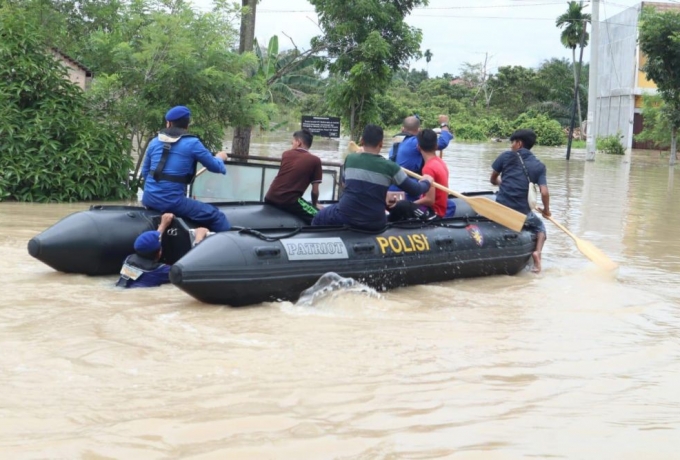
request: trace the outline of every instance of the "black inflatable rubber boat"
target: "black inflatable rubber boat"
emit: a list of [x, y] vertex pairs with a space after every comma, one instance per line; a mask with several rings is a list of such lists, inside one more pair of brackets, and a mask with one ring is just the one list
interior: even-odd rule
[[[380, 290], [395, 287], [449, 280], [457, 278], [517, 273], [528, 263], [535, 244], [531, 232], [515, 232], [479, 216], [463, 201], [458, 199], [455, 217], [429, 223], [405, 222], [392, 225], [379, 234], [335, 227], [302, 227], [302, 222], [294, 216], [262, 203], [221, 203], [217, 205], [229, 218], [235, 230], [212, 235], [193, 248], [188, 230], [197, 227], [195, 223], [176, 218], [163, 237], [163, 262], [173, 264], [170, 282], [202, 302], [239, 306], [274, 300], [296, 300], [303, 290], [313, 285], [324, 273], [331, 272], [363, 282]], [[117, 275], [125, 257], [133, 252], [133, 242], [140, 233], [158, 227], [160, 213], [139, 207], [127, 206], [93, 206], [88, 210], [69, 215], [29, 241], [28, 250], [31, 255], [58, 271], [90, 275]]]
[[[160, 220], [160, 213], [136, 206], [105, 206], [95, 205], [86, 210], [69, 215], [30, 240], [28, 244], [28, 251], [30, 255], [58, 271], [93, 276], [118, 274], [125, 258], [133, 252], [133, 245], [137, 236], [144, 231], [156, 229]], [[228, 216], [232, 226], [258, 228], [290, 228], [304, 225], [299, 219], [287, 213], [260, 203], [224, 203], [216, 205]], [[172, 264], [185, 254], [172, 244], [174, 239], [163, 237], [163, 262]], [[172, 227], [168, 230], [168, 236], [176, 235], [178, 222], [174, 222]], [[187, 225], [192, 228], [198, 226], [188, 220]]]
[[213, 235], [186, 253], [171, 269], [170, 277], [173, 284], [202, 302], [238, 306], [277, 300], [295, 301], [303, 290], [310, 287], [325, 273], [331, 272], [363, 282], [379, 290], [402, 286], [450, 280], [456, 278], [518, 273], [528, 262], [535, 245], [532, 235], [529, 231], [516, 232], [477, 216], [462, 216], [427, 224], [406, 222], [393, 225], [381, 233], [369, 233], [348, 229], [317, 227], [307, 227], [290, 231], [274, 230], [226, 232]]

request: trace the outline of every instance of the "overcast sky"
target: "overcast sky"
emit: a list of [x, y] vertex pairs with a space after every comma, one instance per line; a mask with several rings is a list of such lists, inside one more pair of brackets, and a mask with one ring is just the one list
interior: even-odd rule
[[[567, 0], [429, 0], [429, 6], [416, 9], [407, 19], [408, 23], [423, 30], [422, 52], [429, 48], [433, 54], [428, 70], [432, 77], [447, 73], [456, 75], [464, 62], [483, 62], [485, 53], [489, 53], [489, 70], [493, 73], [499, 66], [510, 65], [538, 66], [542, 61], [554, 57], [571, 57], [571, 51], [563, 47], [559, 40], [560, 30], [555, 27], [555, 18], [567, 10]], [[256, 21], [256, 36], [260, 43], [266, 43], [272, 35], [279, 35], [280, 50], [291, 48], [290, 40], [282, 34], [288, 34], [302, 50], [308, 48], [310, 39], [320, 33], [314, 8], [307, 0], [261, 0], [258, 6]], [[600, 0], [600, 18], [609, 17], [638, 4], [640, 0], [622, 0], [606, 1]], [[194, 4], [201, 9], [206, 9], [211, 4], [210, 0], [194, 0]], [[411, 64], [412, 68], [427, 69], [425, 58]], [[585, 61], [589, 61], [588, 48], [583, 56]], [[586, 1], [586, 12], [591, 12], [590, 3]], [[676, 4], [680, 0], [670, 0]]]

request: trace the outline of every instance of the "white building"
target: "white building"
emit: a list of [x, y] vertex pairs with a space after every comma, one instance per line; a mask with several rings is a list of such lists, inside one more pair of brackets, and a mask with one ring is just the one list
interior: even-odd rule
[[680, 3], [650, 2], [645, 1], [605, 20], [600, 22], [600, 32], [597, 100], [598, 104], [597, 133], [598, 137], [620, 134], [622, 138], [622, 144], [627, 148], [646, 148], [650, 146], [634, 141], [634, 136], [643, 130], [643, 118], [641, 112], [643, 94], [656, 94], [656, 85], [647, 79], [645, 73], [640, 70], [645, 62], [645, 56], [641, 54], [638, 42], [638, 24], [643, 7], [653, 6], [658, 10], [680, 10]]

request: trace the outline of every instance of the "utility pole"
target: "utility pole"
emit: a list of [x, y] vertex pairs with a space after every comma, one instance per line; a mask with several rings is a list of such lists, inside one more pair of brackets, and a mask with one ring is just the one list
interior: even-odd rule
[[598, 57], [599, 51], [599, 8], [600, 0], [592, 0], [591, 27], [589, 81], [587, 128], [586, 161], [592, 161], [595, 159], [597, 134], [597, 109], [598, 99], [597, 101], [598, 90], [597, 86], [599, 61]]
[[[572, 107], [572, 111], [571, 115], [566, 157], [567, 162], [570, 158], [576, 114], [580, 96], [579, 93], [581, 72], [582, 68], [584, 45], [585, 38], [587, 31], [587, 21], [584, 21], [581, 33], [580, 42], [580, 52], [578, 64], [578, 72], [575, 79], [574, 97]], [[583, 0], [581, 0], [580, 5], [583, 9]], [[583, 126], [579, 126], [579, 132], [581, 132]]]

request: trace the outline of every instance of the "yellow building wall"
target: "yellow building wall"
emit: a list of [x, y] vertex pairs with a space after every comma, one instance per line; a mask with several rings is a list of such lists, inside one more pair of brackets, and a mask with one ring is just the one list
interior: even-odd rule
[[[640, 70], [638, 72], [638, 88], [651, 89], [655, 89], [657, 88], [656, 84], [652, 81], [647, 79], [646, 73]], [[640, 53], [639, 64], [638, 69], [640, 69], [645, 65], [647, 59], [644, 54]], [[636, 108], [637, 106], [637, 97], [636, 99]]]
[[637, 109], [641, 109], [643, 106], [642, 96], [638, 95], [635, 95], [634, 100], [634, 107]]

